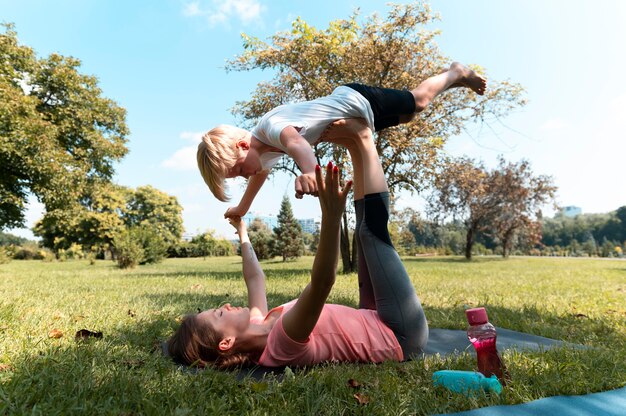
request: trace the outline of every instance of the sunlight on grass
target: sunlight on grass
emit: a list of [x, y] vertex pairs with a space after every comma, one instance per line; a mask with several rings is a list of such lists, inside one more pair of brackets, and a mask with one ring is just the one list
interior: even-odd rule
[[[469, 353], [453, 357], [429, 357], [411, 362], [376, 365], [324, 365], [277, 379], [238, 381], [232, 374], [207, 370], [192, 374], [181, 371], [160, 355], [159, 344], [171, 334], [181, 315], [224, 303], [243, 304], [246, 298], [239, 257], [204, 259], [171, 259], [161, 264], [128, 271], [118, 270], [113, 263], [14, 261], [0, 268], [0, 414], [25, 413], [52, 414], [216, 414], [356, 414], [428, 414], [449, 412], [496, 404], [513, 404], [559, 394], [577, 394], [607, 390], [626, 385], [626, 261], [548, 258], [481, 258], [469, 263], [457, 258], [404, 259], [432, 327], [465, 329], [464, 308], [486, 305], [491, 320], [495, 325], [592, 347], [584, 350], [566, 348], [534, 353], [505, 352], [503, 356], [513, 380], [500, 396], [481, 396], [471, 399], [432, 387], [431, 374], [440, 369], [473, 370], [475, 363]], [[296, 297], [308, 281], [312, 257], [292, 262], [265, 261], [269, 303], [274, 306]], [[356, 274], [339, 276], [329, 301], [357, 306]], [[73, 336], [80, 328], [103, 332], [103, 338], [77, 342]], [[348, 379], [358, 380], [359, 388], [349, 387]], [[53, 329], [63, 334], [60, 338], [50, 338]], [[356, 392], [367, 405], [354, 398]]]

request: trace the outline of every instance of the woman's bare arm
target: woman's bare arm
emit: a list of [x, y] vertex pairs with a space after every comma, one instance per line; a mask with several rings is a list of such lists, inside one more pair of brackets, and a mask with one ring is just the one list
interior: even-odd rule
[[229, 222], [234, 226], [240, 239], [243, 268], [243, 276], [247, 287], [248, 295], [248, 303], [250, 310], [251, 317], [259, 316], [265, 316], [268, 311], [266, 295], [265, 279], [265, 275], [259, 263], [250, 241], [245, 223], [239, 216], [235, 218], [229, 218]]
[[316, 179], [322, 215], [320, 239], [311, 274], [311, 281], [305, 288], [294, 306], [283, 316], [283, 326], [286, 333], [291, 339], [298, 341], [305, 341], [308, 337], [317, 323], [323, 307], [335, 281], [339, 247], [339, 234], [342, 215], [345, 208], [346, 198], [352, 184], [351, 180], [341, 189], [339, 170], [330, 163], [326, 168], [326, 174], [324, 179], [320, 167], [316, 167]]

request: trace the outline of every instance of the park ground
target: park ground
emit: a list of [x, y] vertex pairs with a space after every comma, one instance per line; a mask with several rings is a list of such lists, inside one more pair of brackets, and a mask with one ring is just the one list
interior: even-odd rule
[[[432, 372], [443, 369], [472, 370], [476, 363], [469, 353], [444, 358], [436, 356], [404, 363], [385, 363], [380, 365], [328, 364], [305, 370], [289, 369], [279, 378], [239, 379], [232, 373], [207, 370], [183, 372], [160, 354], [159, 343], [170, 335], [184, 314], [226, 303], [245, 304], [245, 287], [241, 278], [241, 262], [239, 257], [174, 259], [128, 271], [118, 269], [112, 261], [65, 261], [13, 261], [0, 267], [0, 414], [106, 414], [125, 415], [148, 414], [330, 414], [438, 414], [498, 404], [516, 404], [545, 397], [605, 391], [626, 385], [626, 261], [572, 258], [509, 258], [481, 257], [469, 262], [457, 257], [403, 258], [423, 304], [431, 327], [465, 329], [464, 308], [485, 306], [494, 325], [587, 346], [583, 349], [563, 348], [540, 352], [504, 352], [503, 357], [513, 379], [500, 396], [481, 395], [469, 398], [432, 386]], [[306, 257], [294, 262], [265, 261], [269, 305], [274, 306], [296, 297], [307, 282], [312, 258]], [[356, 275], [339, 275], [329, 302], [357, 306]], [[102, 333], [102, 337], [77, 341], [74, 334], [83, 329]]]

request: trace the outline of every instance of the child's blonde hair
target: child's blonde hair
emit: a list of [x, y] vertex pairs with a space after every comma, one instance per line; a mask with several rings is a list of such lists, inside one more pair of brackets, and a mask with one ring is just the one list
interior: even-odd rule
[[201, 143], [198, 145], [197, 158], [198, 167], [205, 182], [215, 197], [221, 201], [225, 202], [231, 200], [226, 194], [226, 187], [224, 181], [228, 173], [228, 170], [233, 167], [238, 157], [238, 153], [236, 145], [238, 140], [246, 138], [250, 133], [243, 129], [228, 125], [219, 125], [203, 135]]

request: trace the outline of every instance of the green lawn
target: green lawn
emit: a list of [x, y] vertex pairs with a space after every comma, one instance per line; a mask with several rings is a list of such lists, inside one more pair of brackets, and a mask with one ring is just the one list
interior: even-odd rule
[[[288, 372], [282, 381], [237, 380], [232, 374], [207, 370], [192, 374], [178, 370], [154, 348], [171, 333], [181, 315], [227, 302], [243, 304], [245, 296], [238, 257], [211, 259], [176, 259], [130, 271], [118, 270], [112, 262], [100, 261], [90, 266], [87, 261], [57, 262], [13, 261], [0, 267], [0, 414], [177, 414], [328, 414], [436, 414], [498, 404], [512, 404], [560, 394], [578, 394], [608, 390], [626, 385], [626, 261], [552, 258], [480, 258], [470, 263], [458, 258], [408, 258], [404, 261], [423, 302], [431, 327], [465, 329], [464, 307], [487, 306], [491, 321], [499, 326], [589, 346], [587, 350], [561, 349], [540, 353], [505, 353], [503, 357], [513, 379], [500, 396], [467, 398], [431, 386], [432, 372], [442, 369], [473, 370], [474, 362], [469, 354], [443, 359], [436, 357], [405, 363], [387, 363], [380, 365], [324, 365], [305, 371]], [[296, 297], [307, 281], [312, 257], [289, 263], [265, 262], [270, 306], [274, 306]], [[356, 275], [339, 276], [329, 301], [353, 306], [357, 303]], [[103, 338], [77, 343], [73, 335], [82, 328], [104, 333]], [[51, 330], [62, 331], [62, 338], [49, 338]], [[361, 384], [356, 388], [347, 384], [350, 378]]]

